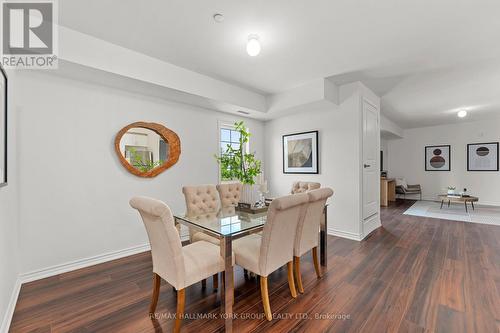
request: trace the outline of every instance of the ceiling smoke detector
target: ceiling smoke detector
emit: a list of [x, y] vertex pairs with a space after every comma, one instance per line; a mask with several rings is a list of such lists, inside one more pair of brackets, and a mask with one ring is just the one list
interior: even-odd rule
[[224, 17], [223, 14], [217, 13], [213, 15], [213, 18], [215, 22], [220, 23], [224, 21]]

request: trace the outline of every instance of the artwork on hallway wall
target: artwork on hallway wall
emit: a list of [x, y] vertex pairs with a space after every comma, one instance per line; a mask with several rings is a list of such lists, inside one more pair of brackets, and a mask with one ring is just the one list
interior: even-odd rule
[[319, 160], [318, 153], [318, 131], [309, 131], [311, 132], [296, 133], [283, 136], [283, 173], [288, 174], [319, 174], [318, 162]]
[[438, 146], [425, 146], [425, 171], [451, 171], [451, 145], [440, 145]]
[[0, 65], [0, 187], [7, 185], [7, 77], [4, 70]]
[[467, 145], [467, 171], [499, 171], [499, 142], [491, 142], [489, 143], [476, 143]]

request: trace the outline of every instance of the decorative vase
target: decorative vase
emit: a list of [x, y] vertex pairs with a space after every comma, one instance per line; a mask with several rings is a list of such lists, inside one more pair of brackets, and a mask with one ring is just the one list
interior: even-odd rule
[[258, 186], [255, 185], [243, 184], [242, 189], [240, 200], [240, 202], [252, 205], [253, 206], [258, 200], [259, 202], [259, 197]]

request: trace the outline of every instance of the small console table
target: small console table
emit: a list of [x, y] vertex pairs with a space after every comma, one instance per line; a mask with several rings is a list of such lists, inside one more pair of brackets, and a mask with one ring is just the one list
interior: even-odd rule
[[392, 201], [396, 201], [396, 191], [395, 193], [396, 185], [396, 180], [391, 178], [381, 178], [380, 181], [380, 205], [385, 207], [388, 206], [389, 202]]

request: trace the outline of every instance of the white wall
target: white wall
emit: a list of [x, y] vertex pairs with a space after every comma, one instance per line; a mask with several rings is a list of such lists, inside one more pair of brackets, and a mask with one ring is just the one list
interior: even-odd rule
[[[424, 199], [435, 200], [437, 195], [444, 192], [447, 186], [455, 186], [459, 189], [467, 188], [471, 195], [475, 195], [479, 197], [482, 204], [500, 205], [500, 172], [468, 172], [466, 147], [469, 143], [492, 142], [500, 142], [500, 117], [486, 121], [466, 122], [457, 124], [411, 129], [405, 130], [404, 139], [388, 140], [389, 156], [389, 177], [405, 177], [410, 184], [422, 184]], [[451, 144], [451, 172], [445, 172], [425, 171], [424, 158], [424, 147], [428, 145], [440, 145]]]
[[[128, 206], [129, 199], [136, 195], [148, 195], [163, 200], [176, 212], [183, 212], [185, 205], [181, 189], [184, 184], [218, 183], [218, 168], [213, 156], [218, 150], [218, 120], [234, 121], [239, 118], [205, 109], [134, 94], [98, 85], [81, 82], [39, 72], [24, 71], [18, 75], [13, 88], [18, 96], [19, 113], [18, 117], [19, 127], [18, 141], [20, 178], [20, 231], [22, 254], [21, 269], [23, 273], [75, 260], [148, 243], [146, 233], [137, 213]], [[115, 154], [113, 142], [116, 133], [123, 127], [135, 121], [148, 121], [161, 123], [177, 133], [181, 139], [182, 151], [179, 162], [170, 169], [153, 179], [142, 179], [128, 173], [120, 164]], [[263, 123], [254, 120], [244, 119], [252, 132], [251, 150], [256, 150], [258, 159], [263, 157]]]
[[[14, 309], [7, 309], [14, 291], [18, 274], [18, 204], [17, 167], [16, 154], [17, 150], [16, 137], [17, 132], [16, 128], [17, 120], [10, 88], [9, 95], [8, 144], [8, 186], [4, 187], [0, 187], [0, 332], [7, 329], [2, 325], [8, 325], [8, 320], [10, 320], [10, 313], [6, 313]], [[14, 79], [15, 74], [9, 71], [9, 85]]]
[[[359, 112], [353, 112], [359, 105], [359, 94], [346, 99], [338, 106], [307, 111], [294, 115], [268, 121], [265, 125], [265, 139], [266, 147], [265, 162], [266, 178], [268, 178], [270, 191], [273, 196], [289, 194], [293, 182], [299, 180], [320, 182], [323, 186], [332, 188], [335, 192], [328, 210], [329, 233], [340, 231], [347, 235], [358, 237], [360, 233], [360, 186], [359, 182], [360, 170], [356, 166], [360, 166], [360, 141], [359, 130], [361, 121]], [[282, 174], [282, 135], [308, 131], [319, 130], [319, 153], [320, 173], [316, 175]]]

